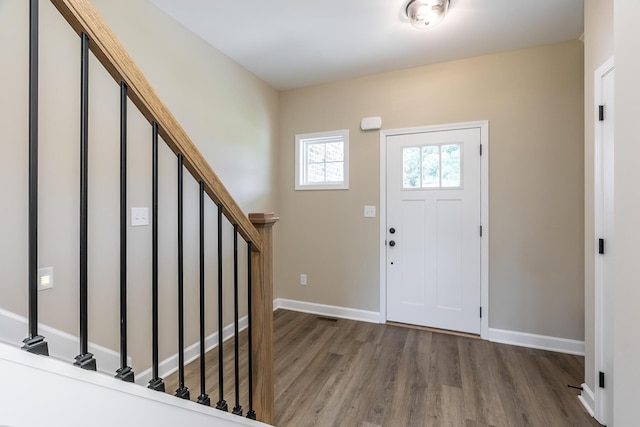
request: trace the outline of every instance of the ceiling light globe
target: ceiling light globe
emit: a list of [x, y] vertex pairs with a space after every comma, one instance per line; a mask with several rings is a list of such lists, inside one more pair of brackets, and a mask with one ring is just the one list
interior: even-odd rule
[[447, 12], [450, 0], [411, 0], [406, 8], [406, 13], [412, 25], [416, 28], [421, 29], [434, 27], [443, 20]]

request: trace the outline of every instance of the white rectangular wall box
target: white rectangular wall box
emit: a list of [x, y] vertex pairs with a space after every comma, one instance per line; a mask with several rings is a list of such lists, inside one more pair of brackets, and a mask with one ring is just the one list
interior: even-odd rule
[[360, 126], [362, 131], [375, 130], [379, 130], [381, 127], [381, 117], [366, 117], [361, 120], [361, 124]]

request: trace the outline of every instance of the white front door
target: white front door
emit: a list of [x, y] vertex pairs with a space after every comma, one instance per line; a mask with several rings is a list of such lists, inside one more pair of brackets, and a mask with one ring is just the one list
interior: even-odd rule
[[386, 223], [387, 319], [391, 321], [480, 334], [481, 264], [481, 161], [481, 129], [477, 128], [449, 130], [387, 136], [387, 219]]

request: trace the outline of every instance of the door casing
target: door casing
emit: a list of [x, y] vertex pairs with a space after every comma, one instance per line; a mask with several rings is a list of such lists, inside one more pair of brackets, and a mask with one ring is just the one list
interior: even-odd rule
[[383, 130], [380, 131], [380, 199], [379, 203], [380, 209], [380, 323], [387, 323], [387, 283], [386, 279], [387, 275], [386, 249], [387, 193], [386, 189], [387, 177], [387, 137], [395, 135], [401, 135], [430, 132], [465, 129], [476, 128], [480, 130], [482, 151], [481, 162], [481, 211], [480, 220], [482, 228], [480, 271], [480, 289], [482, 313], [481, 324], [481, 339], [488, 339], [489, 311], [489, 290], [488, 286], [489, 280], [489, 204], [488, 200], [489, 190], [489, 173], [488, 169], [489, 161], [489, 120], [415, 127]]
[[[614, 194], [607, 194], [613, 185], [612, 181], [614, 172], [613, 146], [615, 142], [615, 135], [609, 135], [604, 131], [603, 122], [599, 121], [598, 105], [606, 105], [603, 82], [606, 76], [615, 71], [614, 60], [611, 58], [595, 71], [594, 82], [595, 119], [594, 170], [594, 243], [600, 238], [605, 238], [605, 258], [597, 252], [597, 244], [594, 253], [594, 371], [594, 418], [602, 424], [613, 424], [612, 398], [613, 366], [612, 342], [613, 336], [613, 316], [612, 289], [615, 285], [612, 270], [614, 253], [613, 244], [615, 232], [612, 215]], [[605, 388], [599, 388], [599, 372], [605, 372]], [[607, 111], [605, 108], [605, 121], [614, 119], [606, 116]], [[609, 156], [604, 152], [609, 149]], [[605, 143], [610, 146], [605, 148]]]

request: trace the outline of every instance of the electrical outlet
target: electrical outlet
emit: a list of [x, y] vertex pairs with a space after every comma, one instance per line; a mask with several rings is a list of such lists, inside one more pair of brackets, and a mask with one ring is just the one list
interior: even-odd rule
[[300, 274], [300, 284], [303, 285], [307, 285], [307, 275], [305, 274]]
[[54, 282], [53, 267], [44, 268], [38, 269], [38, 290], [40, 291], [50, 289], [54, 287]]
[[149, 225], [149, 210], [146, 206], [141, 208], [131, 208], [131, 226], [145, 226]]

